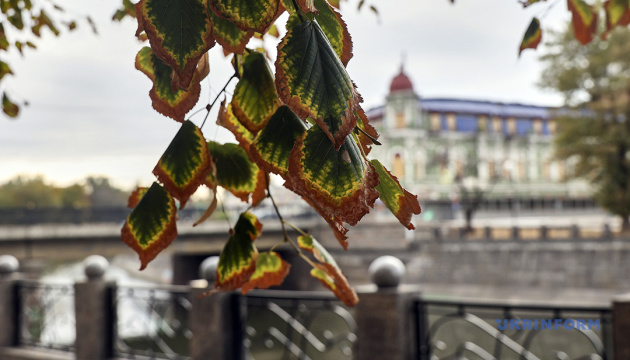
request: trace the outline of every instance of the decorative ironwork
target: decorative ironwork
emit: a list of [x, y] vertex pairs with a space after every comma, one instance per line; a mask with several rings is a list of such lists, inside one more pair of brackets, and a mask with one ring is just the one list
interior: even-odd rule
[[114, 293], [114, 312], [116, 319], [114, 330], [114, 351], [116, 356], [120, 358], [133, 358], [137, 355], [154, 359], [189, 359], [189, 344], [192, 334], [188, 327], [188, 319], [192, 305], [189, 300], [189, 288], [180, 286], [169, 286], [160, 288], [118, 287]]
[[74, 302], [74, 289], [72, 285], [52, 284], [24, 280], [18, 283], [19, 315], [19, 325], [18, 342], [22, 345], [67, 351], [73, 351], [76, 337]]
[[[419, 300], [416, 307], [418, 318], [418, 353], [421, 360], [457, 359], [506, 360], [605, 360], [611, 358], [611, 308], [606, 306], [596, 307], [536, 305], [516, 305], [494, 302], [483, 302], [433, 301]], [[586, 321], [580, 325], [577, 321]]]
[[320, 359], [340, 360], [353, 358], [353, 346], [357, 339], [357, 326], [351, 312], [335, 298], [309, 292], [299, 292], [299, 299], [294, 292], [270, 291], [254, 291], [246, 296], [241, 297], [241, 309], [246, 315], [244, 319], [244, 344], [247, 359], [301, 360]]

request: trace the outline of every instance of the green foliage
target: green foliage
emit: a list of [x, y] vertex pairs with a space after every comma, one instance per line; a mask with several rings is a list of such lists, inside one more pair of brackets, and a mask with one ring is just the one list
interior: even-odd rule
[[[149, 95], [156, 111], [184, 123], [154, 169], [154, 173], [162, 186], [155, 184], [148, 190], [139, 188], [129, 199], [129, 206], [134, 208], [122, 229], [123, 240], [139, 254], [142, 268], [172, 241], [177, 232], [173, 199], [178, 199], [183, 205], [202, 182], [212, 190], [213, 198], [208, 209], [195, 225], [210, 217], [217, 207], [217, 187], [222, 187], [253, 207], [269, 196], [269, 173], [279, 174], [286, 180], [285, 186], [300, 196], [328, 222], [343, 247], [347, 248], [345, 224], [355, 225], [369, 212], [378, 196], [379, 175], [366, 157], [378, 136], [360, 107], [362, 100], [345, 67], [352, 56], [352, 41], [346, 25], [338, 11], [339, 3], [331, 4], [324, 0], [197, 0], [189, 1], [141, 0], [132, 9], [126, 1], [114, 16], [116, 20], [135, 15], [138, 22], [137, 37], [145, 31], [150, 47], [142, 48], [136, 58], [136, 67], [154, 83]], [[290, 265], [272, 251], [260, 253], [253, 243], [262, 230], [262, 224], [250, 213], [244, 212], [232, 230], [220, 257], [215, 290], [264, 288], [280, 284], [289, 272]], [[231, 58], [235, 72], [231, 79], [239, 79], [230, 102], [227, 98], [221, 102], [217, 123], [231, 131], [239, 144], [222, 144], [204, 139], [203, 124], [196, 126], [185, 115], [198, 102], [200, 82], [208, 74], [207, 52], [216, 41]], [[286, 224], [274, 203], [284, 231], [284, 237], [278, 245], [288, 244], [313, 266], [313, 275], [350, 306], [359, 300], [335, 262], [314, 239], [302, 250], [286, 231]], [[418, 200], [387, 175], [381, 175], [393, 184], [380, 188], [384, 198], [405, 226], [412, 229], [411, 216], [420, 212]], [[280, 42], [274, 72], [264, 51], [256, 51], [245, 47], [250, 37], [279, 36], [275, 21], [287, 9], [290, 13], [286, 34]], [[228, 86], [229, 81], [207, 108], [208, 113]], [[303, 250], [313, 253], [318, 265], [303, 254]]]
[[568, 104], [573, 105], [574, 110], [557, 119], [558, 134], [555, 138], [556, 157], [574, 162], [572, 176], [585, 178], [591, 182], [596, 190], [595, 198], [600, 205], [612, 213], [621, 216], [626, 230], [630, 230], [628, 219], [630, 215], [630, 46], [630, 29], [620, 28], [612, 32], [606, 40], [596, 39], [586, 46], [581, 46], [573, 39], [569, 31], [556, 34], [549, 44], [551, 51], [541, 58], [546, 65], [541, 82], [542, 86], [558, 91], [564, 94]]

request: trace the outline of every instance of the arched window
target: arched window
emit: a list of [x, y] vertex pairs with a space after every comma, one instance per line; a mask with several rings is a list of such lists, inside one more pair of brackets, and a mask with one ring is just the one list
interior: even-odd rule
[[392, 169], [393, 174], [398, 178], [401, 179], [404, 175], [404, 161], [400, 153], [396, 153], [394, 157]]

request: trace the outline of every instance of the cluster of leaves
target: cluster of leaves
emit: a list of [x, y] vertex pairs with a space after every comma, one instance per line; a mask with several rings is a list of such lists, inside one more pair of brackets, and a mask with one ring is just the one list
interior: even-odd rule
[[[608, 36], [613, 29], [618, 26], [626, 26], [630, 24], [630, 3], [626, 0], [607, 0], [603, 2], [590, 0], [567, 0], [567, 7], [572, 16], [571, 22], [573, 29], [574, 37], [583, 45], [590, 43], [597, 35], [600, 30], [598, 26], [599, 17], [604, 17], [605, 21], [605, 28], [600, 35], [604, 39]], [[527, 28], [519, 48], [519, 56], [524, 49], [536, 49], [540, 43], [542, 38], [542, 31], [539, 18], [534, 17]], [[547, 3], [547, 0], [517, 0], [524, 7], [528, 7], [535, 4]], [[556, 4], [559, 0], [549, 0], [549, 9]], [[452, 4], [456, 0], [450, 0]]]
[[[79, 19], [75, 17], [68, 17], [65, 13], [65, 9], [51, 0], [36, 1], [28, 0], [0, 0], [0, 54], [15, 47], [23, 56], [25, 48], [36, 49], [36, 39], [41, 37], [43, 28], [47, 28], [56, 36], [60, 35], [60, 29], [65, 28], [69, 31], [75, 30], [78, 26]], [[14, 118], [18, 116], [21, 106], [16, 102], [12, 101], [6, 91], [2, 91], [2, 110], [7, 116]], [[0, 59], [0, 84], [7, 75], [14, 74], [9, 64]], [[84, 19], [96, 34], [95, 24], [88, 15]]]
[[[368, 160], [367, 156], [378, 135], [361, 108], [362, 99], [345, 68], [352, 57], [352, 41], [345, 22], [335, 5], [325, 0], [142, 0], [133, 7], [125, 6], [114, 17], [119, 18], [134, 13], [138, 22], [137, 36], [141, 39], [147, 38], [150, 46], [140, 50], [136, 58], [136, 67], [154, 83], [150, 93], [154, 110], [183, 124], [155, 167], [154, 173], [158, 181], [149, 188], [140, 188], [130, 197], [129, 204], [133, 209], [122, 229], [122, 240], [139, 253], [142, 269], [176, 238], [177, 199], [181, 210], [193, 193], [203, 184], [213, 190], [214, 199], [199, 223], [209, 217], [217, 206], [216, 191], [220, 186], [254, 207], [269, 196], [269, 173], [277, 174], [285, 180], [285, 186], [300, 196], [328, 222], [340, 244], [347, 249], [346, 224], [355, 225], [368, 212], [379, 197], [405, 227], [412, 229], [411, 216], [421, 212], [417, 198], [402, 188], [397, 179], [376, 160]], [[215, 288], [221, 290], [264, 288], [281, 283], [289, 270], [289, 265], [274, 250], [259, 253], [254, 243], [262, 231], [262, 225], [253, 214], [244, 211], [231, 231], [220, 257]], [[234, 77], [239, 79], [230, 102], [222, 101], [217, 122], [235, 134], [238, 144], [222, 144], [206, 140], [200, 128], [185, 117], [198, 101], [201, 81], [209, 74], [208, 51], [217, 44], [232, 58]], [[311, 274], [349, 305], [355, 304], [358, 299], [335, 262], [319, 242], [303, 232], [297, 243], [287, 235], [285, 225], [289, 225], [278, 212], [284, 230], [284, 237], [279, 244], [288, 243], [313, 267]], [[289, 14], [285, 35], [278, 46], [274, 74], [264, 53], [246, 48], [250, 38], [274, 31], [274, 23], [286, 10]], [[214, 103], [207, 106], [208, 113]]]

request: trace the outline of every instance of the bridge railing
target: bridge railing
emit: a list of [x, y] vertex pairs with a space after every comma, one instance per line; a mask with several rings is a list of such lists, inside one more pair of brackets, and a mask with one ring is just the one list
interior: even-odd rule
[[[246, 296], [236, 292], [214, 294], [204, 297], [211, 279], [194, 281], [189, 286], [123, 287], [103, 280], [104, 269], [89, 263], [86, 267], [87, 280], [70, 285], [56, 286], [21, 280], [7, 274], [6, 266], [0, 265], [0, 358], [31, 360], [40, 358], [101, 360], [126, 358], [147, 359], [231, 359], [347, 359], [412, 360], [466, 358], [493, 359], [622, 359], [630, 359], [630, 298], [616, 298], [611, 305], [586, 307], [580, 306], [442, 299], [422, 295], [418, 287], [399, 284], [405, 268], [399, 260], [390, 257], [369, 268], [373, 284], [359, 288], [360, 302], [351, 310], [327, 293], [280, 291], [253, 291]], [[33, 319], [61, 319], [57, 313], [69, 316], [62, 324], [73, 323], [69, 318], [74, 316], [74, 330], [65, 331], [75, 337], [46, 337], [55, 321]], [[64, 351], [52, 357], [50, 348]], [[34, 329], [24, 337], [25, 328]]]

